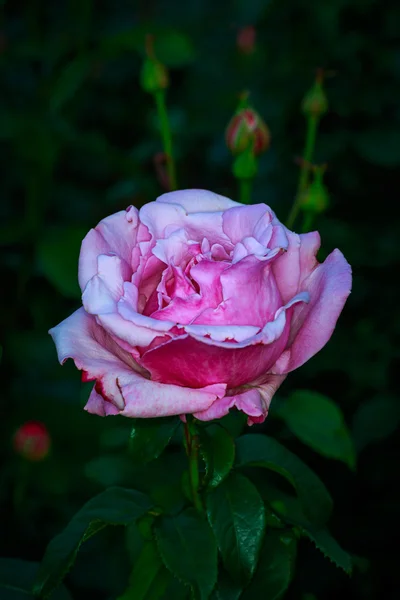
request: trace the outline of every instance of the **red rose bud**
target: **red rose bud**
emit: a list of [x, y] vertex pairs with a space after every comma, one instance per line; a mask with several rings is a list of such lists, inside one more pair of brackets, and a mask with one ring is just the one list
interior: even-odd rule
[[229, 123], [226, 132], [226, 144], [233, 154], [238, 154], [244, 151], [251, 144], [254, 154], [258, 155], [267, 150], [270, 143], [270, 133], [268, 127], [257, 112], [248, 106], [239, 110]]
[[306, 94], [302, 102], [302, 111], [306, 116], [315, 117], [321, 117], [328, 111], [328, 103], [326, 95], [323, 88], [323, 71], [319, 70], [314, 84]]
[[248, 55], [253, 53], [255, 49], [256, 33], [254, 26], [248, 26], [239, 30], [237, 36], [236, 43], [237, 41], [237, 47], [240, 52]]
[[311, 212], [317, 214], [326, 211], [329, 206], [329, 196], [326, 187], [323, 182], [323, 175], [327, 167], [323, 166], [321, 167], [314, 167], [314, 178], [308, 189], [303, 194], [301, 200], [301, 206], [304, 211]]
[[50, 437], [46, 427], [43, 423], [35, 421], [28, 421], [19, 427], [14, 436], [13, 441], [13, 445], [15, 452], [24, 458], [30, 461], [41, 461], [47, 456], [50, 448]]
[[153, 40], [152, 36], [147, 36], [146, 41], [146, 48], [147, 56], [143, 64], [140, 77], [142, 88], [149, 93], [153, 93], [167, 88], [169, 84], [168, 72], [166, 68], [155, 56], [153, 46]]

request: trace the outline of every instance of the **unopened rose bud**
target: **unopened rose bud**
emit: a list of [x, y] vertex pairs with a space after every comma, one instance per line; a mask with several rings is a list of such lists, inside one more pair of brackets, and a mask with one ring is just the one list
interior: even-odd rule
[[142, 87], [147, 93], [155, 93], [167, 88], [169, 84], [168, 72], [165, 66], [155, 57], [153, 47], [153, 41], [151, 36], [147, 36], [146, 41], [146, 48], [147, 56], [143, 64], [140, 79]]
[[243, 28], [238, 31], [237, 37], [236, 41], [238, 50], [242, 53], [248, 55], [253, 53], [255, 49], [256, 33], [255, 27], [250, 25]]
[[304, 211], [311, 212], [316, 214], [325, 212], [329, 206], [329, 195], [323, 181], [323, 177], [325, 170], [325, 166], [323, 167], [314, 167], [314, 179], [306, 191], [302, 194], [301, 201], [301, 206]]
[[323, 88], [323, 72], [319, 70], [314, 84], [306, 94], [302, 102], [302, 111], [306, 116], [313, 117], [321, 117], [328, 111], [328, 103], [326, 95]]
[[50, 437], [46, 427], [43, 423], [35, 421], [28, 421], [19, 427], [14, 436], [13, 441], [13, 445], [15, 452], [24, 458], [30, 461], [41, 461], [47, 456], [50, 448]]
[[226, 144], [233, 154], [238, 154], [244, 151], [247, 147], [251, 146], [255, 155], [258, 155], [267, 150], [270, 144], [270, 133], [267, 126], [259, 114], [255, 110], [250, 107], [246, 107], [239, 110], [231, 120], [226, 131]]

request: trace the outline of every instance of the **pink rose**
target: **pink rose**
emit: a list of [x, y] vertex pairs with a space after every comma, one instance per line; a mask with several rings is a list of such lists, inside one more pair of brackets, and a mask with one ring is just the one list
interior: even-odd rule
[[234, 406], [248, 415], [249, 423], [262, 422], [267, 415], [272, 396], [290, 371], [299, 367], [323, 347], [330, 338], [351, 288], [351, 268], [340, 251], [335, 249], [321, 265], [316, 259], [321, 237], [317, 232], [300, 235], [288, 231], [265, 204], [245, 206], [208, 191], [186, 190], [165, 194], [138, 210], [132, 207], [104, 219], [83, 240], [79, 263], [79, 276], [83, 307], [50, 331], [57, 347], [60, 363], [71, 357], [87, 381], [96, 381], [85, 409], [101, 416], [119, 414], [130, 417], [150, 417], [191, 414], [204, 421], [222, 417]]

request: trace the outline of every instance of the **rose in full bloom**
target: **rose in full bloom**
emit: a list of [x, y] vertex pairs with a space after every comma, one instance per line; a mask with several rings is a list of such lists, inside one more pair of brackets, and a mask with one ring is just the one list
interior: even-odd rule
[[246, 206], [208, 191], [185, 190], [165, 194], [138, 210], [132, 206], [101, 221], [83, 240], [79, 262], [79, 281], [82, 291], [82, 307], [51, 331], [61, 364], [71, 356], [85, 381], [95, 382], [85, 410], [102, 416], [119, 414], [130, 417], [153, 417], [191, 414], [204, 421], [223, 417], [233, 406], [247, 414], [249, 423], [262, 422], [266, 417], [272, 396], [290, 371], [302, 365], [325, 345], [330, 338], [351, 288], [351, 269], [341, 252], [335, 249], [321, 265], [316, 258], [321, 239], [317, 231], [300, 235], [287, 230], [266, 204]]

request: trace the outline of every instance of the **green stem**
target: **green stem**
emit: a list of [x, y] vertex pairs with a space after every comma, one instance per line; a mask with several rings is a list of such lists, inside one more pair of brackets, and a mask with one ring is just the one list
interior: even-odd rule
[[166, 160], [167, 172], [171, 191], [176, 190], [177, 186], [175, 164], [173, 156], [172, 139], [165, 99], [165, 90], [159, 90], [154, 93], [159, 120], [160, 122], [161, 132]]
[[198, 456], [198, 437], [192, 424], [185, 422], [184, 427], [185, 439], [185, 443], [189, 464], [189, 479], [193, 502], [196, 509], [201, 512], [203, 511], [203, 507], [198, 489], [199, 485]]
[[250, 178], [241, 178], [239, 179], [240, 191], [240, 202], [247, 205], [251, 204], [251, 197], [253, 180]]
[[296, 198], [288, 217], [287, 226], [290, 230], [292, 228], [299, 212], [302, 195], [305, 191], [307, 189], [310, 169], [313, 157], [319, 121], [319, 117], [315, 116], [310, 116], [307, 120], [307, 127], [305, 147], [304, 149]]

